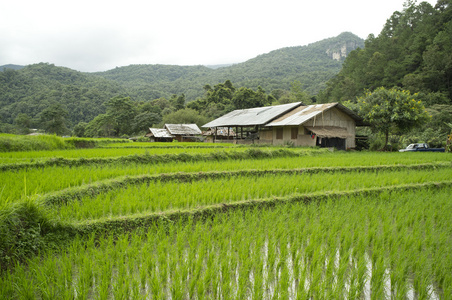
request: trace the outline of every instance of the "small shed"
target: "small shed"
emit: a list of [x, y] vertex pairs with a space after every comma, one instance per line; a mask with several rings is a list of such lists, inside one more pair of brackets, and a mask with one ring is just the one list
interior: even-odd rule
[[173, 136], [177, 141], [182, 142], [198, 141], [202, 139], [201, 138], [202, 133], [198, 126], [195, 124], [165, 124], [164, 127], [169, 133], [169, 134]]
[[151, 142], [172, 142], [175, 137], [171, 134], [169, 133], [167, 129], [155, 128], [149, 128], [149, 132], [144, 136], [150, 138]]

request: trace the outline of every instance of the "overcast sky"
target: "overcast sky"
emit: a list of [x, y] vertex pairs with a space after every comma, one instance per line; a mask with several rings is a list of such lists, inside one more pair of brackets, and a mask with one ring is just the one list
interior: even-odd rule
[[[221, 0], [130, 0], [126, 1], [100, 0], [57, 1], [53, 0], [1, 0], [0, 5], [0, 65], [11, 64], [24, 65], [45, 62], [86, 72], [103, 71], [117, 67], [136, 64], [210, 65], [242, 62], [264, 53], [284, 47], [305, 45], [349, 31], [364, 39], [371, 33], [378, 35], [386, 21], [394, 11], [402, 11], [405, 0], [272, 0]], [[433, 6], [437, 0], [428, 0]]]

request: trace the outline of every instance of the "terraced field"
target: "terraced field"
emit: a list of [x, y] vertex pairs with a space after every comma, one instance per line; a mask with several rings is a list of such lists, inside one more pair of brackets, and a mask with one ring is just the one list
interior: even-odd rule
[[181, 143], [151, 147], [147, 144], [102, 145], [108, 148], [58, 150], [58, 158], [52, 157], [56, 152], [9, 152], [0, 155], [0, 212], [1, 256], [0, 299], [332, 299], [452, 299], [452, 218], [450, 212], [452, 208], [452, 157], [447, 153], [356, 153], [323, 151], [319, 149], [235, 147], [217, 145]]

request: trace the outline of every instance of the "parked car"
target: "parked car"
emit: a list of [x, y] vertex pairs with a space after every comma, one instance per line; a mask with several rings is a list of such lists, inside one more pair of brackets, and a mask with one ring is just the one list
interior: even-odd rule
[[417, 143], [415, 144], [411, 144], [404, 149], [399, 150], [399, 152], [429, 152], [427, 151], [434, 152], [445, 152], [445, 149], [443, 148], [431, 148], [425, 143]]

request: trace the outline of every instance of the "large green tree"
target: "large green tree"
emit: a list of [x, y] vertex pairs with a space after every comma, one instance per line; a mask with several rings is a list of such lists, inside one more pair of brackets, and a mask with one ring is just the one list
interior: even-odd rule
[[196, 124], [200, 127], [208, 122], [209, 120], [208, 118], [200, 114], [195, 110], [188, 108], [184, 108], [186, 109], [179, 110], [177, 111], [164, 116], [163, 117], [162, 125], [165, 124], [180, 124], [178, 123], [187, 124]]
[[133, 125], [133, 121], [136, 115], [137, 115], [136, 106], [129, 97], [122, 97], [118, 96], [111, 99], [106, 103], [107, 109], [107, 115], [111, 117], [115, 121], [114, 128], [116, 137], [123, 134], [128, 135], [133, 133], [134, 129]]
[[40, 120], [41, 126], [45, 131], [49, 133], [53, 133], [58, 135], [62, 135], [68, 132], [67, 123], [66, 117], [68, 116], [68, 112], [60, 103], [56, 103], [43, 110], [40, 115]]
[[417, 99], [417, 94], [413, 95], [408, 91], [396, 88], [388, 89], [381, 87], [372, 92], [368, 92], [362, 97], [358, 98], [358, 104], [359, 114], [363, 117], [365, 122], [369, 123], [373, 131], [383, 133], [385, 137], [385, 143], [383, 149], [387, 148], [389, 134], [393, 132], [405, 132], [422, 125], [429, 120], [429, 116], [421, 100]]
[[89, 137], [108, 137], [113, 136], [115, 128], [115, 122], [113, 118], [109, 115], [107, 114], [100, 114], [87, 124], [84, 129], [84, 136]]

